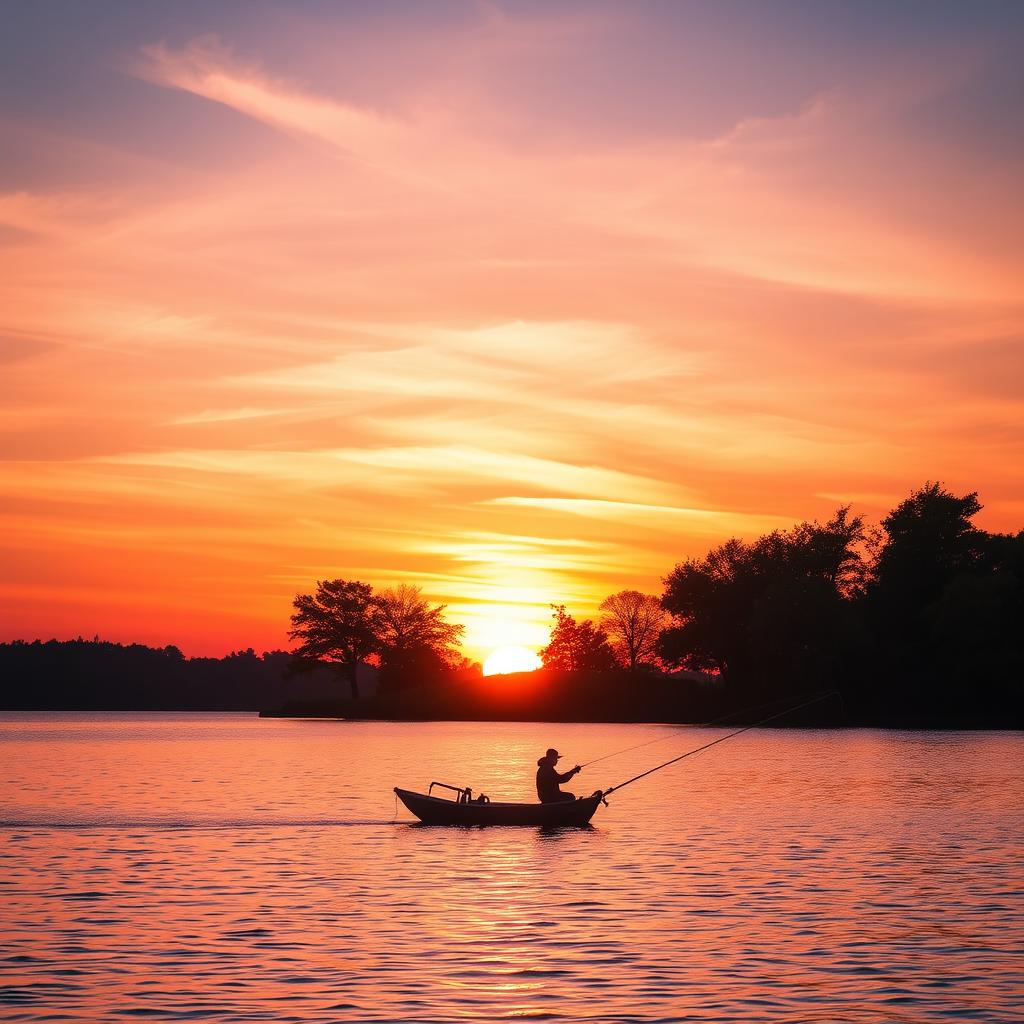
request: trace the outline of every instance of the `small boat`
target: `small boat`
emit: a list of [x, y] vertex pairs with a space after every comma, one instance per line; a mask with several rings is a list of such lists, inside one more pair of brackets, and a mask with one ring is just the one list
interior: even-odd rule
[[[489, 800], [485, 797], [472, 798], [472, 790], [432, 782], [426, 795], [395, 787], [394, 791], [408, 810], [425, 824], [479, 826], [490, 825], [548, 827], [580, 827], [588, 825], [604, 795], [599, 791], [588, 797], [558, 803], [506, 803]], [[454, 791], [457, 795], [454, 799], [432, 796], [434, 786]]]
[[[828, 692], [721, 736], [640, 773], [616, 785], [579, 799], [548, 803], [516, 803], [494, 802], [484, 795], [473, 796], [472, 790], [432, 781], [426, 795], [395, 787], [394, 792], [412, 814], [428, 825], [449, 825], [476, 826], [493, 825], [547, 827], [587, 827], [601, 802], [607, 804], [607, 797], [614, 792], [734, 737], [838, 694], [838, 690]], [[453, 798], [434, 797], [432, 790], [436, 787], [456, 794]], [[616, 754], [608, 754], [587, 763], [592, 764]], [[638, 748], [633, 746], [615, 753], [624, 753]]]

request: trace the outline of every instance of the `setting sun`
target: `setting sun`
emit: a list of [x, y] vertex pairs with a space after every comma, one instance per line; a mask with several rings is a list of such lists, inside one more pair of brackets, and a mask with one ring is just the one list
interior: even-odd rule
[[541, 666], [541, 660], [535, 652], [521, 646], [505, 646], [493, 651], [487, 658], [483, 666], [483, 675], [488, 676], [533, 671]]

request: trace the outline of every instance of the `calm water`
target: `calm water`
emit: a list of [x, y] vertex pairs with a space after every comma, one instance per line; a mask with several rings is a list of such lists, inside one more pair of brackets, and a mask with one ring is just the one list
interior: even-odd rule
[[614, 1021], [1021, 1022], [1024, 1018], [1024, 735], [755, 730], [615, 794], [590, 831], [427, 829], [396, 815], [393, 784], [424, 787], [433, 779], [473, 785], [495, 796], [529, 798], [535, 759], [553, 744], [573, 763], [663, 735], [665, 741], [594, 766], [575, 781], [579, 793], [610, 785], [721, 732], [640, 726], [445, 723], [416, 724], [262, 721], [243, 715], [0, 716], [0, 1020], [457, 1021], [514, 1018]]

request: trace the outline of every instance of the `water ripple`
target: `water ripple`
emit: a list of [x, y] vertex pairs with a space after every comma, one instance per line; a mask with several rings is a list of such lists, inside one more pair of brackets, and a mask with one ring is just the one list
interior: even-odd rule
[[[0, 728], [3, 793], [0, 820], [0, 1021], [434, 1022], [524, 1020], [635, 1022], [1020, 1023], [1024, 1018], [1024, 899], [1018, 843], [1024, 820], [1024, 741], [1019, 734], [752, 732], [683, 770], [621, 793], [587, 831], [419, 828], [391, 820], [391, 786], [440, 776], [520, 799], [530, 791], [530, 766], [553, 739], [580, 761], [657, 735], [660, 727], [442, 723], [275, 723], [241, 717], [137, 717], [61, 728], [52, 719]], [[644, 765], [627, 759], [622, 777]]]

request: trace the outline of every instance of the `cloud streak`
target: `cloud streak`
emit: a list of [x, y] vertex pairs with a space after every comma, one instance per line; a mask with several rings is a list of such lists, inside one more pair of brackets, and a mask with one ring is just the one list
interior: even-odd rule
[[[6, 344], [0, 438], [5, 610], [11, 635], [97, 633], [175, 642], [197, 652], [283, 643], [290, 596], [319, 576], [360, 575], [378, 584], [417, 579], [467, 621], [471, 654], [498, 643], [542, 643], [552, 600], [591, 614], [606, 592], [628, 586], [655, 592], [673, 563], [735, 533], [747, 537], [853, 500], [869, 516], [928, 477], [982, 492], [989, 528], [1015, 529], [1024, 506], [1018, 344], [1024, 325], [1018, 184], [1024, 154], [1001, 122], [1020, 27], [979, 21], [973, 32], [930, 16], [913, 26], [913, 60], [895, 23], [832, 27], [814, 13], [778, 10], [779, 27], [728, 15], [727, 5], [520, 8], [498, 4], [409, 23], [393, 12], [324, 11], [311, 22], [285, 10], [276, 23], [178, 25], [150, 11], [106, 53], [85, 52], [63, 66], [75, 92], [34, 103], [30, 92], [0, 101], [0, 117], [22, 144], [0, 181], [0, 333]], [[52, 36], [62, 28], [37, 21], [31, 31]]]

